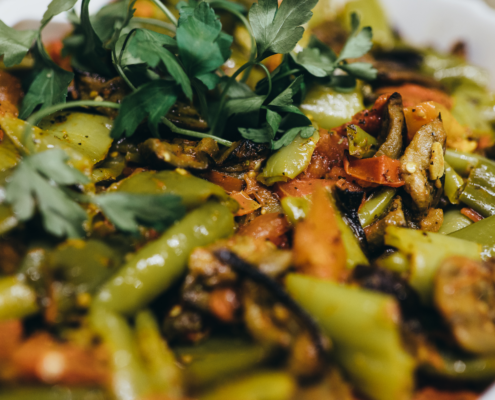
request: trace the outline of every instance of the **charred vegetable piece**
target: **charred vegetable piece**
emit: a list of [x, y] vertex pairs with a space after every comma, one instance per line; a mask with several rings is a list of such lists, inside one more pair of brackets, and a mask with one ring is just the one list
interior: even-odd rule
[[212, 160], [219, 151], [218, 145], [212, 138], [204, 138], [199, 143], [186, 140], [176, 140], [171, 143], [160, 139], [148, 139], [139, 146], [139, 150], [146, 159], [149, 159], [152, 164], [158, 167], [169, 166], [188, 169], [203, 170], [207, 169]]
[[366, 238], [371, 250], [376, 250], [380, 248], [384, 245], [384, 239], [385, 231], [388, 226], [393, 226], [406, 227], [406, 221], [402, 207], [402, 201], [400, 197], [396, 197], [390, 206], [386, 216], [365, 228]]
[[143, 247], [106, 283], [100, 289], [95, 300], [96, 303], [111, 310], [131, 315], [146, 305], [161, 293], [168, 289], [178, 278], [185, 273], [188, 258], [190, 253], [195, 247], [207, 245], [219, 239], [229, 236], [233, 233], [234, 225], [233, 216], [227, 207], [211, 201], [189, 213], [186, 217], [164, 233], [161, 237]]
[[363, 228], [365, 228], [383, 215], [391, 204], [396, 193], [396, 189], [392, 188], [385, 187], [376, 190], [366, 201], [362, 207], [360, 208], [358, 213], [361, 224]]
[[260, 167], [261, 163], [270, 155], [270, 147], [266, 144], [260, 144], [247, 140], [240, 140], [242, 141], [235, 142], [227, 149], [222, 152], [216, 160], [218, 167], [227, 172], [238, 172], [256, 170]]
[[22, 275], [18, 276], [13, 276], [5, 277], [0, 279], [0, 320], [5, 320], [22, 318], [34, 314], [39, 310], [36, 293], [31, 287], [26, 284], [25, 279]]
[[358, 126], [352, 124], [347, 127], [347, 136], [349, 144], [349, 154], [354, 157], [361, 159], [362, 158], [368, 158], [374, 156], [378, 148], [378, 141], [372, 136], [367, 133], [362, 129]]
[[473, 169], [470, 174], [468, 181], [459, 198], [462, 202], [476, 211], [485, 217], [487, 217], [495, 214], [495, 166], [484, 164]]
[[495, 316], [494, 312], [495, 298], [495, 269], [493, 264], [474, 261], [468, 258], [458, 257], [451, 257], [442, 262], [437, 271], [434, 286], [434, 301], [436, 306], [449, 326], [458, 344], [467, 351], [482, 355], [495, 354]]
[[346, 267], [346, 253], [334, 209], [328, 193], [325, 188], [320, 188], [315, 191], [312, 200], [312, 205], [305, 220], [297, 224], [295, 229], [293, 249], [294, 255], [294, 264], [300, 272], [324, 279], [335, 280], [339, 280]]
[[364, 191], [353, 191], [346, 189], [342, 189], [336, 186], [333, 192], [333, 194], [335, 201], [334, 207], [341, 215], [346, 224], [353, 232], [355, 237], [359, 242], [360, 246], [365, 250], [367, 249], [366, 235], [360, 223], [358, 214], [358, 210], [363, 201], [364, 195]]
[[233, 212], [237, 211], [238, 207], [237, 202], [230, 198], [222, 188], [205, 180], [195, 177], [185, 171], [163, 171], [159, 172], [151, 171], [146, 171], [131, 176], [111, 186], [110, 191], [119, 191], [140, 194], [174, 194], [180, 196], [187, 209], [192, 209], [201, 205], [210, 198], [218, 199], [221, 203], [226, 205]]
[[427, 211], [430, 207], [435, 206], [441, 192], [441, 184], [439, 189], [435, 182], [429, 179], [433, 176], [437, 179], [443, 175], [443, 163], [441, 174], [437, 171], [440, 167], [434, 152], [441, 153], [438, 159], [443, 160], [443, 149], [445, 145], [446, 136], [441, 119], [437, 118], [435, 121], [422, 127], [415, 135], [413, 139], [406, 149], [404, 155], [400, 158], [401, 168], [401, 176], [405, 183], [405, 190], [411, 197], [417, 209], [421, 213]]
[[199, 400], [251, 400], [255, 399], [278, 400], [290, 400], [295, 392], [296, 386], [292, 378], [289, 374], [282, 372], [262, 371], [240, 378], [214, 389], [200, 396]]
[[419, 222], [419, 226], [422, 231], [433, 232], [438, 232], [443, 224], [443, 210], [439, 208], [438, 209], [430, 208], [428, 211], [427, 215], [422, 218]]
[[114, 181], [120, 176], [121, 176], [126, 166], [126, 161], [125, 156], [117, 152], [111, 152], [107, 158], [93, 170], [91, 178], [94, 183], [105, 181]]
[[390, 226], [386, 228], [385, 240], [385, 244], [396, 248], [408, 258], [410, 263], [409, 282], [414, 289], [418, 292], [424, 302], [429, 303], [432, 297], [434, 280], [435, 275], [442, 260], [450, 256], [456, 255], [468, 257], [474, 260], [481, 260], [481, 245], [475, 243], [446, 236], [437, 233], [425, 232], [404, 228]]
[[384, 112], [381, 131], [378, 137], [378, 142], [381, 144], [374, 157], [386, 156], [393, 159], [398, 159], [401, 155], [404, 147], [405, 139], [407, 135], [407, 131], [406, 122], [403, 109], [402, 98], [399, 93], [393, 93], [388, 99], [383, 112]]
[[144, 366], [139, 354], [133, 334], [131, 329], [124, 317], [100, 307], [97, 306], [92, 308], [89, 319], [90, 325], [93, 330], [102, 340], [107, 350], [110, 354], [112, 376], [111, 381], [111, 391], [114, 397], [118, 400], [125, 400], [131, 398], [139, 398], [150, 393], [150, 383]]
[[288, 145], [279, 150], [269, 158], [262, 172], [257, 179], [264, 184], [269, 186], [280, 181], [286, 182], [290, 179], [293, 179], [305, 170], [310, 163], [312, 155], [317, 145], [319, 138], [319, 134], [316, 130], [312, 137], [305, 139], [299, 135]]
[[401, 343], [400, 331], [398, 323], [399, 312], [397, 303], [389, 296], [361, 289], [338, 285], [334, 283], [296, 274], [291, 274], [285, 279], [288, 291], [318, 322], [325, 333], [329, 335], [335, 346], [334, 353], [336, 360], [359, 390], [372, 399], [379, 400], [387, 400], [410, 399], [413, 384], [414, 362]]

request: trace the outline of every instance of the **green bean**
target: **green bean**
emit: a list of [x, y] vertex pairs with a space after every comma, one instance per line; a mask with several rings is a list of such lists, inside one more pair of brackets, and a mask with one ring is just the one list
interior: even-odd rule
[[405, 273], [409, 272], [410, 267], [408, 258], [403, 253], [399, 252], [395, 252], [379, 258], [375, 261], [376, 265], [382, 268], [387, 269], [394, 272], [401, 273]]
[[447, 235], [460, 230], [474, 223], [473, 221], [461, 213], [459, 209], [453, 209], [448, 211], [444, 212], [443, 223], [438, 233], [442, 234]]
[[495, 166], [485, 164], [481, 164], [480, 166], [472, 170], [469, 177], [466, 185], [459, 198], [463, 203], [472, 208], [485, 217], [495, 215]]
[[136, 337], [139, 350], [147, 368], [149, 378], [152, 384], [154, 393], [168, 396], [172, 398], [178, 398], [182, 396], [182, 380], [181, 373], [177, 366], [175, 357], [160, 334], [158, 325], [150, 311], [140, 311], [136, 317]]
[[286, 279], [287, 290], [291, 295], [308, 313], [314, 317], [335, 345], [334, 355], [336, 360], [359, 390], [374, 400], [393, 400], [409, 398], [413, 388], [415, 362], [402, 346], [398, 316], [398, 305], [392, 297], [380, 293], [364, 290], [360, 288], [342, 286], [335, 283], [297, 274], [290, 274]]
[[272, 185], [279, 181], [287, 181], [294, 178], [306, 169], [310, 162], [317, 143], [319, 139], [319, 134], [316, 130], [312, 137], [304, 139], [299, 135], [288, 145], [280, 149], [269, 158], [262, 173], [256, 178], [265, 185]]
[[472, 154], [449, 149], [447, 149], [444, 158], [445, 160], [454, 170], [456, 172], [462, 176], [468, 176], [472, 169], [478, 166], [479, 160], [476, 156]]
[[427, 364], [420, 366], [420, 370], [430, 375], [446, 378], [453, 379], [456, 381], [492, 381], [495, 377], [495, 357], [466, 358], [466, 356], [458, 357], [442, 355], [442, 362], [434, 365]]
[[294, 197], [286, 196], [281, 201], [281, 205], [284, 212], [291, 223], [294, 224], [306, 218], [310, 206], [310, 202], [307, 198], [303, 197]]
[[0, 390], [0, 398], [3, 400], [34, 400], [32, 399], [41, 400], [107, 400], [107, 396], [100, 389], [80, 388], [69, 388], [57, 386], [49, 387], [45, 386], [41, 387], [32, 386], [30, 387], [4, 389]]
[[385, 187], [374, 192], [371, 198], [367, 200], [361, 208], [358, 213], [361, 224], [363, 228], [368, 226], [371, 224], [383, 214], [391, 204], [396, 193], [396, 189], [392, 188]]
[[482, 245], [437, 233], [427, 232], [392, 226], [386, 227], [385, 244], [396, 248], [405, 256], [410, 260], [410, 264], [409, 284], [417, 291], [421, 298], [425, 303], [429, 303], [431, 299], [433, 287], [433, 279], [440, 263], [444, 259], [450, 256], [456, 255], [463, 256], [477, 260], [481, 259]]
[[230, 382], [222, 385], [199, 397], [200, 400], [288, 400], [292, 399], [296, 389], [296, 384], [293, 379], [288, 373], [269, 371], [263, 371]]
[[181, 196], [183, 203], [188, 210], [196, 208], [204, 204], [208, 200], [212, 198], [227, 206], [233, 212], [238, 211], [238, 203], [228, 196], [224, 189], [219, 186], [205, 180], [196, 177], [186, 172], [182, 173], [174, 171], [148, 171], [133, 175], [109, 187], [111, 191], [119, 191], [140, 194], [173, 194]]
[[367, 158], [371, 157], [375, 154], [378, 149], [378, 143], [377, 139], [370, 135], [358, 126], [354, 125], [349, 125], [347, 128], [347, 134], [349, 146], [349, 154], [355, 157], [360, 158]]
[[0, 320], [17, 319], [23, 318], [33, 314], [39, 311], [39, 307], [37, 303], [37, 299], [36, 292], [29, 286], [25, 282], [25, 277], [21, 274], [14, 276], [10, 276], [0, 279]]
[[462, 229], [452, 233], [448, 236], [478, 243], [484, 246], [482, 256], [484, 260], [495, 256], [495, 216], [491, 216], [468, 226]]
[[111, 384], [113, 395], [116, 400], [124, 400], [141, 398], [145, 395], [150, 393], [150, 383], [144, 366], [138, 352], [132, 331], [126, 320], [120, 315], [97, 306], [93, 306], [90, 312], [89, 319], [91, 328], [100, 336], [110, 355], [112, 374]]
[[445, 174], [444, 193], [449, 200], [451, 204], [459, 204], [459, 197], [460, 191], [463, 185], [464, 185], [464, 181], [460, 175], [445, 161]]
[[196, 247], [205, 246], [221, 238], [230, 236], [234, 230], [234, 217], [228, 208], [213, 201], [211, 201], [191, 212], [181, 221], [168, 230], [158, 239], [149, 243], [137, 252], [100, 290], [95, 299], [96, 303], [104, 306], [111, 310], [129, 315], [144, 307], [161, 293], [168, 289], [185, 271], [190, 252]]
[[185, 380], [190, 387], [197, 388], [203, 387], [217, 381], [225, 380], [226, 377], [248, 371], [258, 366], [266, 359], [270, 353], [258, 344], [253, 344], [245, 341], [228, 339], [229, 340], [210, 339], [210, 340], [197, 346], [185, 347], [175, 349], [181, 359], [190, 361], [187, 365], [184, 371]]

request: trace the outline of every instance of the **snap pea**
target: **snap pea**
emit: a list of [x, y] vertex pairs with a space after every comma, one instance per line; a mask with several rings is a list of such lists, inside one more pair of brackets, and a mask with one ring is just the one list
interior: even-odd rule
[[485, 217], [495, 215], [495, 165], [481, 164], [481, 165], [473, 169], [470, 174], [466, 185], [459, 198], [462, 202], [475, 210]]
[[309, 164], [319, 138], [319, 134], [316, 130], [312, 137], [304, 139], [298, 134], [293, 142], [274, 153], [268, 160], [263, 171], [257, 178], [261, 182], [266, 185], [272, 185], [277, 182], [282, 181], [287, 181], [294, 178], [306, 169]]
[[380, 189], [373, 193], [372, 197], [366, 200], [365, 204], [361, 207], [358, 213], [361, 224], [363, 228], [368, 226], [381, 216], [385, 212], [392, 202], [394, 197], [396, 193], [396, 189], [392, 188], [385, 187]]
[[408, 258], [410, 267], [409, 276], [409, 282], [413, 288], [417, 291], [424, 303], [430, 303], [433, 287], [433, 280], [436, 272], [441, 261], [447, 257], [455, 255], [464, 256], [477, 260], [481, 259], [482, 245], [437, 233], [427, 232], [392, 226], [386, 227], [385, 244], [396, 248], [405, 256]]
[[371, 157], [375, 154], [378, 149], [378, 142], [376, 138], [370, 135], [358, 126], [354, 125], [349, 125], [346, 130], [348, 139], [349, 147], [349, 154], [355, 157], [360, 158], [367, 158]]
[[211, 390], [211, 391], [200, 396], [199, 400], [290, 400], [295, 393], [296, 387], [294, 380], [288, 373], [271, 371], [265, 371], [240, 378]]
[[172, 398], [178, 398], [182, 396], [182, 381], [181, 372], [177, 366], [175, 357], [160, 334], [159, 328], [153, 315], [148, 310], [137, 313], [135, 324], [137, 344], [141, 355], [145, 363], [150, 381], [153, 388], [153, 392], [168, 396]]
[[474, 222], [461, 213], [459, 209], [451, 209], [453, 210], [444, 211], [443, 223], [438, 233], [442, 234], [447, 235], [460, 230], [472, 224]]
[[334, 344], [334, 354], [336, 360], [359, 390], [373, 400], [389, 400], [408, 399], [411, 394], [413, 386], [415, 362], [402, 346], [398, 316], [398, 305], [392, 297], [354, 287], [348, 287], [298, 274], [290, 274], [286, 279], [287, 290], [296, 301], [311, 315], [315, 318], [323, 330], [330, 338]]
[[126, 192], [138, 194], [174, 194], [180, 196], [185, 207], [189, 210], [196, 208], [212, 198], [217, 200], [228, 207], [234, 214], [238, 209], [238, 203], [229, 196], [224, 189], [219, 186], [205, 180], [196, 177], [183, 170], [179, 171], [147, 171], [139, 173], [112, 185], [109, 190]]
[[182, 347], [175, 349], [180, 359], [190, 361], [186, 366], [184, 372], [184, 378], [189, 386], [197, 389], [225, 379], [226, 377], [246, 372], [260, 365], [269, 355], [269, 351], [265, 349], [260, 345], [251, 343], [244, 340], [236, 339], [210, 339], [204, 343], [194, 346]]
[[98, 306], [93, 306], [90, 312], [89, 319], [90, 326], [101, 339], [110, 355], [110, 361], [112, 373], [111, 383], [112, 393], [116, 400], [125, 400], [143, 398], [145, 395], [150, 393], [150, 385], [145, 368], [139, 356], [132, 330], [123, 316]]
[[447, 197], [451, 204], [459, 204], [459, 199], [460, 191], [463, 185], [464, 185], [464, 181], [460, 175], [446, 162], [444, 164], [445, 179], [444, 186], [444, 193]]
[[0, 320], [16, 319], [23, 318], [36, 313], [39, 309], [36, 293], [32, 288], [25, 283], [25, 277], [21, 274], [14, 276], [10, 276], [0, 279]]
[[144, 307], [158, 295], [169, 288], [185, 271], [190, 252], [196, 247], [205, 246], [217, 240], [232, 235], [234, 230], [234, 217], [227, 207], [216, 202], [210, 201], [190, 213], [183, 219], [167, 231], [159, 238], [140, 249], [110, 280], [105, 283], [96, 296], [95, 302], [112, 310], [129, 315]]

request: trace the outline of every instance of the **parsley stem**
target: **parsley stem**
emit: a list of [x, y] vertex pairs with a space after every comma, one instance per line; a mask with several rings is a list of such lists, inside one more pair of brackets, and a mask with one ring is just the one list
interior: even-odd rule
[[271, 93], [272, 89], [272, 80], [270, 72], [267, 67], [263, 64], [261, 63], [257, 63], [257, 65], [261, 67], [265, 71], [268, 82], [269, 88], [267, 93], [266, 95], [267, 99], [268, 97]]
[[132, 19], [132, 23], [134, 23], [142, 25], [151, 25], [162, 28], [171, 32], [176, 32], [176, 27], [175, 25], [152, 18], [133, 17], [135, 18]]
[[231, 146], [234, 143], [232, 142], [210, 134], [200, 133], [201, 132], [192, 131], [180, 128], [175, 125], [165, 117], [162, 117], [161, 122], [169, 128], [172, 132], [183, 135], [199, 138], [210, 138], [227, 147]]
[[178, 24], [178, 22], [176, 18], [170, 10], [159, 0], [151, 0], [167, 17], [176, 27]]
[[211, 125], [210, 132], [215, 132], [218, 122], [219, 117], [221, 116], [227, 100], [227, 94], [230, 87], [236, 79], [242, 72], [248, 68], [253, 66], [255, 62], [248, 62], [240, 67], [230, 78], [227, 82], [221, 96], [219, 107], [217, 112]]

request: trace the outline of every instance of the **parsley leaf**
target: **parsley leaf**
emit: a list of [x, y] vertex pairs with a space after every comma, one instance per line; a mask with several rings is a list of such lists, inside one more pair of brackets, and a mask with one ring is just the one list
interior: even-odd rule
[[19, 31], [7, 26], [4, 22], [0, 20], [0, 56], [3, 55], [3, 61], [6, 67], [11, 67], [20, 63], [29, 50], [39, 32], [35, 30], [27, 30]]
[[52, 0], [43, 16], [41, 23], [41, 29], [43, 29], [50, 21], [53, 17], [63, 12], [68, 11], [73, 8], [77, 0]]
[[189, 7], [182, 7], [176, 34], [179, 56], [187, 74], [191, 77], [197, 77], [214, 71], [224, 63], [230, 56], [231, 52], [230, 48], [233, 38], [221, 31], [222, 26], [214, 12], [207, 3], [202, 2], [193, 10]]
[[367, 63], [357, 62], [358, 63], [353, 63], [341, 65], [338, 67], [356, 78], [368, 81], [376, 79], [377, 71], [371, 64]]
[[291, 143], [299, 133], [302, 138], [307, 138], [311, 137], [314, 133], [316, 129], [312, 126], [308, 126], [306, 127], [299, 127], [293, 128], [286, 132], [279, 140], [275, 141], [272, 145], [272, 150], [277, 150]]
[[313, 75], [317, 77], [323, 77], [331, 75], [334, 71], [336, 67], [337, 56], [331, 49], [314, 36], [312, 36], [309, 42], [308, 47], [304, 49], [296, 55], [292, 55], [292, 57], [296, 63], [300, 65]]
[[167, 45], [172, 47], [176, 47], [176, 41], [168, 36], [163, 34], [144, 29], [137, 29], [127, 48], [130, 54], [146, 63], [149, 67], [154, 68], [158, 66], [161, 61], [166, 69], [175, 80], [176, 82], [180, 84], [185, 95], [191, 100], [193, 95], [190, 81], [173, 53], [163, 47]]
[[284, 0], [278, 8], [278, 0], [259, 0], [257, 4], [253, 4], [249, 12], [249, 19], [257, 45], [258, 53], [258, 61], [276, 53], [286, 54], [293, 50], [296, 45], [301, 38], [304, 32], [302, 25], [309, 21], [312, 16], [311, 9], [317, 4], [318, 0]]
[[257, 129], [258, 128], [244, 128], [242, 127], [238, 128], [239, 131], [244, 138], [252, 141], [256, 143], [270, 143], [274, 137], [273, 131], [271, 127], [268, 123], [264, 123], [261, 128]]
[[92, 202], [99, 206], [106, 217], [120, 230], [125, 232], [136, 233], [139, 231], [139, 225], [149, 226], [157, 230], [162, 231], [171, 224], [185, 215], [186, 210], [182, 202], [181, 197], [172, 194], [154, 195], [150, 195], [123, 193], [108, 193], [94, 197]]
[[118, 116], [115, 121], [111, 134], [112, 138], [119, 138], [125, 135], [128, 137], [132, 135], [140, 123], [146, 118], [148, 118], [148, 124], [151, 130], [158, 136], [158, 125], [162, 117], [166, 115], [169, 110], [175, 103], [177, 99], [177, 87], [175, 83], [162, 80], [156, 80], [148, 83], [140, 87], [134, 92], [123, 99]]
[[337, 61], [339, 62], [346, 59], [363, 57], [361, 56], [365, 55], [371, 49], [373, 45], [372, 40], [372, 27], [364, 27], [360, 32], [356, 34], [360, 24], [360, 19], [357, 13], [351, 13], [351, 24], [352, 28], [351, 37], [347, 41], [339, 56]]
[[26, 157], [18, 166], [12, 174], [5, 188], [6, 200], [12, 207], [17, 218], [23, 221], [29, 220], [33, 216], [37, 205], [42, 216], [45, 229], [56, 236], [81, 237], [84, 233], [82, 225], [87, 218], [87, 213], [63, 191], [60, 186], [78, 184], [87, 184], [90, 180], [80, 172], [66, 164], [68, 157], [66, 153], [58, 148]]
[[39, 50], [40, 44], [35, 52], [37, 60], [36, 64], [37, 68], [34, 72], [35, 76], [29, 87], [28, 91], [23, 99], [20, 111], [20, 119], [26, 119], [34, 111], [37, 106], [41, 105], [41, 109], [49, 107], [55, 104], [66, 102], [67, 92], [68, 87], [73, 78], [74, 74], [61, 68], [50, 59], [43, 48]]

